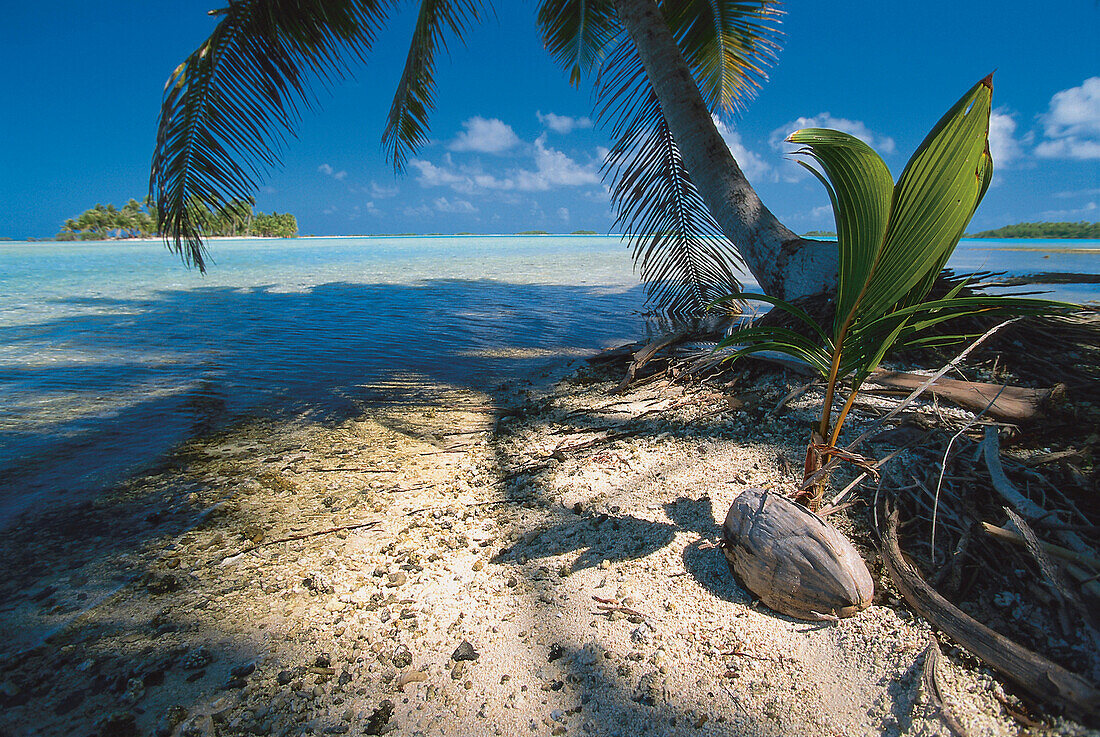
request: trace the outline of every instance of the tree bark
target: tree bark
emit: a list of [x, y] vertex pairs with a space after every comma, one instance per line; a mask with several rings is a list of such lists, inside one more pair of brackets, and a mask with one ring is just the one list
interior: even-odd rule
[[718, 131], [687, 64], [654, 0], [614, 0], [619, 21], [633, 40], [690, 177], [725, 235], [736, 247], [765, 293], [786, 300], [835, 291], [837, 280], [838, 254], [835, 243], [803, 239], [784, 226], [764, 205], [747, 180]]

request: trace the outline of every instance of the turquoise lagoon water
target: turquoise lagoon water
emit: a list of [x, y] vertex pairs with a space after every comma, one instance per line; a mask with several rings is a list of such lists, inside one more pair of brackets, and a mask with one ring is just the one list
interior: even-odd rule
[[[644, 296], [632, 268], [628, 248], [616, 237], [489, 237], [478, 236], [214, 241], [208, 275], [186, 269], [158, 243], [6, 243], [0, 252], [0, 527], [33, 504], [55, 498], [80, 499], [155, 461], [186, 437], [253, 412], [339, 417], [370, 404], [401, 399], [378, 387], [418, 381], [489, 389], [506, 380], [533, 377], [562, 360], [642, 337], [649, 328], [643, 314]], [[1100, 273], [1100, 241], [981, 240], [962, 243], [951, 264], [961, 270], [987, 269], [1019, 274], [1042, 272]], [[1056, 297], [1082, 301], [1100, 298], [1100, 286], [1057, 286]]]

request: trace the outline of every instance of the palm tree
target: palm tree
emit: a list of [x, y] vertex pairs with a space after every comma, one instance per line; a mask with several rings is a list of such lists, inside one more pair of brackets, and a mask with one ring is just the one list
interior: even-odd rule
[[[691, 312], [740, 287], [733, 266], [743, 263], [768, 293], [786, 300], [826, 291], [836, 286], [836, 244], [803, 240], [782, 225], [758, 199], [717, 130], [712, 116], [731, 116], [758, 88], [777, 49], [778, 0], [541, 0], [537, 17], [545, 45], [577, 85], [585, 75], [594, 77], [597, 115], [616, 140], [605, 167], [621, 228], [632, 235], [634, 252], [654, 302], [673, 311]], [[204, 270], [203, 213], [222, 213], [254, 192], [266, 170], [279, 163], [277, 150], [293, 133], [300, 109], [316, 103], [309, 86], [314, 78], [326, 86], [348, 74], [353, 62], [361, 62], [399, 0], [231, 0], [212, 35], [173, 72], [165, 91], [149, 187], [158, 207], [158, 229], [185, 261]], [[406, 62], [391, 108], [382, 142], [396, 170], [427, 140], [429, 116], [433, 107], [435, 54], [489, 12], [490, 0], [422, 0]]]

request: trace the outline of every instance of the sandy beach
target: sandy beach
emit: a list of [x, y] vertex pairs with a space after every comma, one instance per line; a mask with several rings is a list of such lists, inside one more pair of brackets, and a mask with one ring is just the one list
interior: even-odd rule
[[[256, 420], [180, 447], [165, 463], [86, 507], [34, 514], [4, 538], [0, 552], [9, 563], [0, 621], [7, 633], [0, 690], [0, 735], [99, 735], [934, 735], [951, 733], [920, 686], [932, 630], [894, 597], [862, 522], [833, 517], [861, 548], [876, 580], [875, 605], [856, 618], [811, 624], [771, 613], [736, 583], [714, 542], [731, 499], [747, 484], [781, 489], [795, 477], [803, 430], [816, 399], [804, 395], [777, 419], [755, 411], [790, 391], [786, 378], [767, 375], [739, 392], [747, 407], [716, 386], [670, 386], [665, 379], [616, 395], [614, 377], [583, 367], [554, 386], [508, 385], [491, 394], [410, 381], [390, 386], [394, 401], [334, 424]], [[1016, 699], [976, 660], [944, 641], [940, 671], [950, 711], [971, 735], [1016, 735], [1020, 727], [1003, 709]], [[1054, 733], [1088, 733], [1063, 720]]]

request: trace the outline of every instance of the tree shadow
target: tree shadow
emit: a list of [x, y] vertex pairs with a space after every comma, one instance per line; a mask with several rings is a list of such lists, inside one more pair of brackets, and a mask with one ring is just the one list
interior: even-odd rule
[[683, 552], [684, 569], [706, 590], [715, 596], [729, 602], [750, 605], [756, 598], [739, 584], [731, 567], [720, 550], [709, 546], [710, 542], [721, 538], [721, 526], [715, 519], [711, 497], [705, 496], [695, 500], [683, 497], [664, 505], [665, 513], [680, 526], [697, 532], [701, 539], [688, 545]]
[[[47, 471], [61, 475], [99, 464], [84, 490], [72, 488], [71, 504], [24, 517], [39, 525], [18, 527], [9, 542], [24, 549], [4, 596], [56, 611], [60, 627], [70, 604], [44, 580], [66, 575], [71, 582], [97, 561], [65, 556], [65, 549], [93, 549], [95, 558], [122, 560], [116, 569], [103, 572], [102, 596], [135, 581], [148, 593], [188, 582], [167, 580], [173, 575], [124, 561], [153, 540], [171, 538], [203, 522], [204, 507], [190, 497], [212, 491], [207, 480], [175, 485], [161, 498], [130, 497], [105, 506], [84, 500], [106, 485], [118, 485], [137, 472], [187, 461], [169, 452], [194, 437], [213, 434], [258, 412], [283, 422], [301, 418], [331, 426], [364, 408], [420, 402], [430, 395], [407, 377], [490, 392], [498, 409], [517, 400], [496, 389], [502, 381], [534, 377], [560, 358], [562, 344], [594, 349], [601, 335], [612, 336], [620, 322], [586, 318], [582, 339], [536, 308], [570, 300], [595, 314], [602, 298], [581, 288], [442, 281], [420, 286], [325, 284], [306, 293], [279, 293], [267, 288], [165, 292], [156, 300], [95, 302], [107, 312], [40, 328], [76, 351], [107, 345], [141, 351], [156, 330], [181, 345], [200, 335], [199, 348], [172, 353], [149, 374], [184, 380], [184, 391], [141, 398], [111, 416], [70, 424], [66, 458], [47, 457], [54, 429], [15, 438], [39, 456], [3, 460], [16, 473], [22, 491], [47, 499]], [[107, 696], [125, 704], [129, 690], [171, 690], [184, 702], [221, 694], [233, 670], [259, 656], [244, 639], [228, 638], [212, 649], [212, 662], [193, 669], [182, 664], [192, 650], [162, 641], [135, 652], [98, 643], [98, 634], [114, 629], [188, 630], [191, 613], [178, 609], [140, 621], [112, 620], [113, 611], [82, 627], [82, 640], [55, 638], [26, 656], [57, 676], [0, 697], [10, 706], [43, 700], [52, 690], [67, 692], [52, 703], [54, 717], [63, 720]], [[713, 537], [709, 499], [684, 499], [665, 509], [674, 523], [655, 522], [630, 515], [559, 512], [551, 527], [498, 554], [496, 561], [554, 556], [584, 548], [572, 564], [575, 571], [646, 556], [672, 543], [678, 528]], [[586, 668], [570, 656], [568, 665], [585, 695], [627, 702], [630, 717], [660, 733], [690, 733], [698, 709], [674, 692], [655, 691], [601, 663]], [[123, 392], [133, 380], [132, 364], [116, 359], [65, 374], [67, 382], [89, 384], [98, 392]], [[722, 556], [690, 546], [684, 552], [685, 567], [710, 590], [730, 601], [740, 601], [717, 580], [709, 582], [708, 559]], [[65, 382], [49, 383], [68, 368], [10, 372], [3, 379], [30, 384], [41, 381], [60, 394], [70, 390]], [[525, 488], [507, 485], [507, 500], [517, 504], [546, 492], [536, 481]], [[177, 415], [180, 426], [161, 427], [155, 443], [148, 439], [152, 417]], [[572, 417], [574, 427], [589, 429], [610, 424], [594, 414]], [[636, 424], [637, 434], [655, 436], [668, 431], [653, 419]], [[767, 732], [767, 724], [745, 716], [736, 725], [748, 733]], [[523, 339], [502, 347], [500, 337], [519, 319]], [[133, 448], [134, 458], [109, 469], [106, 457]], [[42, 546], [56, 546], [53, 568], [35, 559]], [[474, 296], [477, 305], [460, 316], [454, 306]], [[395, 430], [412, 435], [418, 426], [388, 421]], [[33, 336], [10, 333], [0, 339], [33, 343]], [[258, 397], [245, 390], [266, 383], [274, 388]], [[616, 725], [596, 724], [596, 734], [615, 733]], [[137, 320], [136, 338], [125, 334]]]

